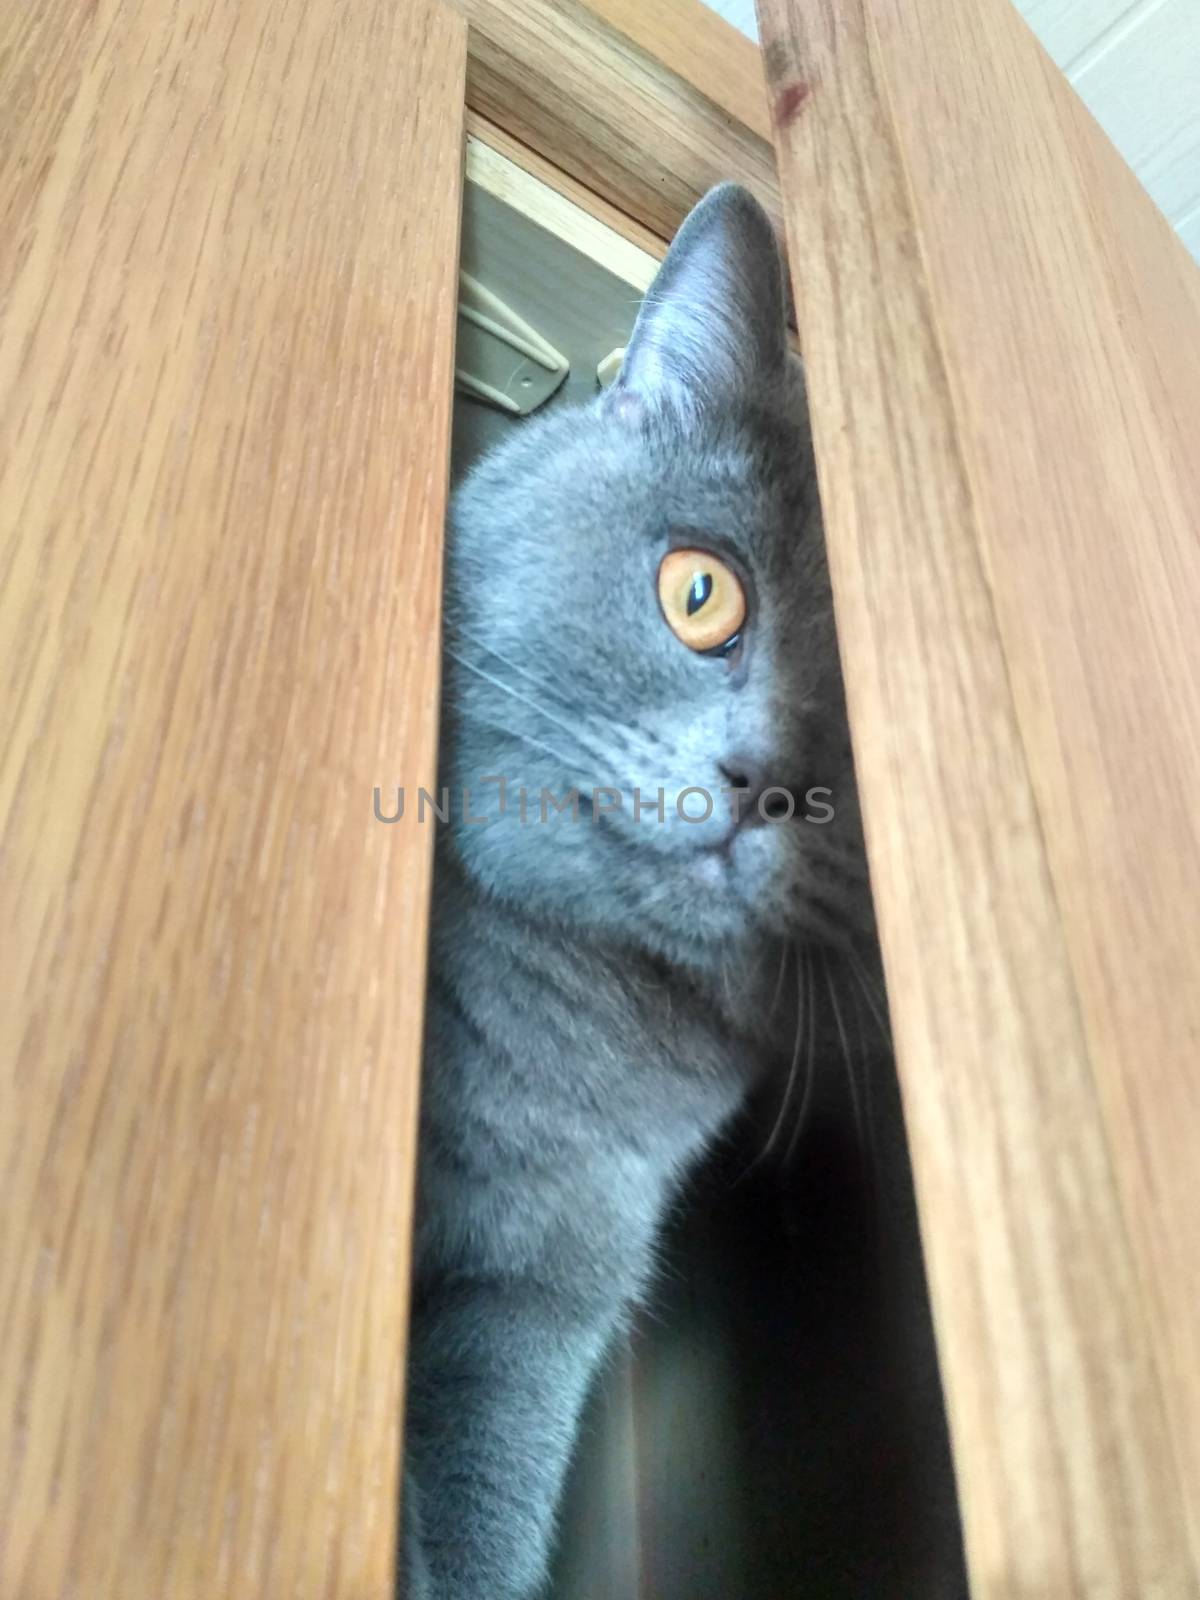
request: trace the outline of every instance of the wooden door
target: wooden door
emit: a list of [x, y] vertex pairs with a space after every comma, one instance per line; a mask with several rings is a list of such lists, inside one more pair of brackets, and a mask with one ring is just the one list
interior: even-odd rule
[[1200, 1593], [1200, 984], [1200, 458], [1200, 273], [1006, 0], [760, 0], [759, 10], [858, 767], [975, 1596], [1184, 1597]]
[[50, 0], [6, 8], [0, 24], [0, 553], [0, 827], [3, 1240], [0, 1289], [0, 1594], [26, 1600], [386, 1595], [391, 1589], [429, 847], [428, 829], [376, 821], [372, 791], [433, 782], [441, 530], [446, 482], [461, 166], [466, 27], [432, 0], [305, 4]]

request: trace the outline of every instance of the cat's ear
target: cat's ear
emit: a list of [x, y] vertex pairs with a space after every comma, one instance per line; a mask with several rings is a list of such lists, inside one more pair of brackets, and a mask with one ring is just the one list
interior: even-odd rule
[[711, 189], [685, 219], [641, 308], [612, 393], [617, 396], [701, 404], [711, 400], [725, 401], [762, 384], [783, 369], [787, 352], [782, 262], [774, 231], [763, 209], [747, 190], [731, 182]]

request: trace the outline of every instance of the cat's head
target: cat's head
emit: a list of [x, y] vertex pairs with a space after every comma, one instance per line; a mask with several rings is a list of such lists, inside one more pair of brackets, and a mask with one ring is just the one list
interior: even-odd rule
[[[472, 472], [454, 499], [447, 565], [446, 648], [441, 779], [457, 809], [450, 844], [475, 880], [534, 913], [629, 939], [668, 958], [760, 931], [836, 938], [865, 919], [860, 838], [801, 369], [787, 347], [781, 259], [769, 220], [745, 190], [729, 184], [711, 191], [686, 220], [640, 313], [616, 384], [591, 405], [529, 421]], [[470, 790], [473, 824], [459, 810], [464, 785]], [[582, 796], [577, 821], [568, 803], [571, 789]], [[496, 781], [507, 779], [503, 816]]]

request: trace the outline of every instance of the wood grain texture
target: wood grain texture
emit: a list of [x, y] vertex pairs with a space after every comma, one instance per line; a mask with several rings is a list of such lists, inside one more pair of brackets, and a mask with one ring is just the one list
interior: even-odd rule
[[858, 764], [975, 1596], [1183, 1597], [1198, 1594], [1200, 1479], [1200, 1215], [1191, 1168], [1200, 1145], [1200, 991], [1195, 960], [1200, 881], [1200, 678], [1194, 619], [1200, 612], [1200, 467], [1186, 443], [1199, 381], [1181, 354], [1200, 334], [1195, 269], [1005, 0], [848, 0], [835, 8], [762, 0], [758, 11], [774, 102], [787, 110], [777, 141]]
[[425, 0], [284, 6], [269, 0], [48, 0], [5, 10], [0, 26], [0, 207], [0, 652], [5, 734], [0, 762], [4, 1232], [0, 1288], [0, 1594], [24, 1600], [390, 1595], [392, 1583], [416, 1085], [422, 1013], [429, 829], [374, 820], [372, 786], [430, 782], [434, 761], [441, 526], [447, 477], [466, 38], [460, 19]]
[[[694, 203], [715, 183], [735, 177], [754, 192], [777, 221], [781, 219], [773, 153], [767, 139], [680, 73], [707, 53], [696, 46], [664, 63], [578, 0], [452, 0], [469, 22], [468, 100], [471, 107], [661, 238], [670, 238]], [[697, 37], [716, 32], [722, 40], [732, 30], [697, 0], [673, 0], [673, 14], [688, 18]], [[761, 123], [761, 103], [754, 95], [746, 99], [746, 113]], [[740, 72], [746, 73], [746, 57], [739, 51]]]
[[655, 0], [650, 6], [635, 0], [587, 0], [589, 9], [720, 107], [728, 116], [769, 142], [773, 138], [761, 52], [755, 43], [707, 5], [698, 5], [696, 0]]
[[646, 230], [475, 113], [469, 113], [467, 123], [466, 177], [482, 188], [616, 276], [644, 292], [655, 276], [668, 246]]

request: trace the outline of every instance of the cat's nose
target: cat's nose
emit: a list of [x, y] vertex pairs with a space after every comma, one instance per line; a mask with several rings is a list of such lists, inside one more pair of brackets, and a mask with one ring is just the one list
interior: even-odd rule
[[755, 826], [784, 817], [790, 811], [786, 795], [771, 782], [766, 762], [747, 752], [735, 752], [717, 764], [730, 789], [741, 791], [736, 814], [740, 826]]
[[718, 768], [729, 787], [756, 791], [761, 789], [763, 781], [763, 765], [753, 757], [745, 753], [739, 752], [728, 756], [718, 763]]

